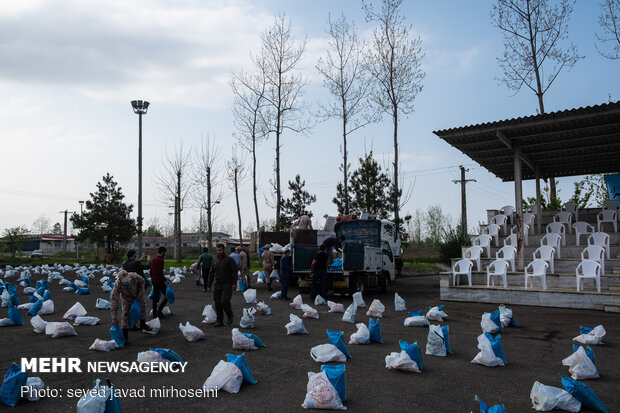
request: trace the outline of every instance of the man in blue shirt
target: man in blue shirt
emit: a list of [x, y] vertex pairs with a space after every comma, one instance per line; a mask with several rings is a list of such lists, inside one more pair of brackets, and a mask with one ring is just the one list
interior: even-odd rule
[[285, 300], [289, 300], [291, 299], [287, 296], [289, 280], [293, 270], [292, 260], [291, 253], [290, 249], [286, 249], [280, 261], [280, 272], [279, 276], [281, 285], [281, 294], [280, 299]]
[[242, 265], [242, 263], [241, 256], [236, 252], [236, 248], [235, 247], [231, 247], [231, 252], [229, 256], [234, 260], [237, 266], [237, 269], [240, 270]]

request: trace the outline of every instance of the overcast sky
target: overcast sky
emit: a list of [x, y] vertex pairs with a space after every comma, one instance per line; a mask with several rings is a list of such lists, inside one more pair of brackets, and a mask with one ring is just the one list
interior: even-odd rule
[[[163, 156], [181, 142], [186, 150], [199, 145], [202, 137], [210, 136], [221, 151], [220, 171], [234, 146], [230, 73], [250, 68], [250, 55], [260, 49], [260, 33], [272, 25], [274, 16], [284, 13], [291, 18], [296, 41], [308, 40], [301, 68], [311, 82], [303, 98], [311, 107], [328, 98], [314, 65], [327, 48], [326, 20], [343, 13], [359, 27], [362, 38], [370, 36], [373, 26], [365, 22], [360, 1], [350, 0], [251, 0], [216, 1], [22, 0], [0, 3], [0, 139], [2, 143], [0, 229], [18, 225], [30, 226], [40, 215], [61, 223], [61, 210], [79, 211], [79, 200], [86, 200], [107, 171], [120, 183], [128, 203], [137, 204], [138, 117], [132, 111], [130, 100], [147, 99], [152, 104], [143, 120], [143, 197], [145, 222], [157, 217], [162, 225], [170, 224], [169, 209], [155, 190], [152, 176], [160, 170]], [[458, 164], [467, 165], [476, 183], [468, 184], [468, 215], [470, 227], [486, 218], [486, 209], [514, 205], [513, 184], [504, 183], [431, 133], [437, 130], [536, 114], [537, 100], [533, 93], [525, 88], [516, 95], [496, 80], [501, 74], [496, 59], [504, 52], [499, 30], [491, 25], [489, 14], [493, 1], [448, 0], [440, 2], [406, 0], [403, 11], [415, 34], [422, 37], [424, 88], [416, 100], [416, 110], [399, 125], [402, 167], [406, 184], [413, 188], [405, 213], [439, 204], [456, 221], [460, 215], [460, 186], [451, 182], [459, 177]], [[547, 112], [618, 101], [620, 62], [602, 58], [595, 49], [599, 7], [595, 0], [577, 2], [570, 25], [570, 37], [584, 57], [571, 72], [563, 72], [544, 97]], [[337, 212], [332, 200], [340, 177], [340, 124], [335, 120], [319, 124], [306, 136], [286, 132], [282, 137], [282, 185], [299, 173], [318, 200], [311, 208], [317, 217]], [[350, 136], [350, 158], [355, 169], [358, 158], [371, 148], [380, 162], [386, 165], [393, 154], [391, 122], [387, 119]], [[264, 202], [270, 195], [269, 178], [273, 176], [274, 138], [259, 147], [260, 218], [273, 219], [276, 212]], [[218, 213], [217, 228], [236, 222], [233, 194], [224, 185], [225, 196]], [[254, 222], [249, 178], [242, 189], [243, 228]], [[198, 208], [187, 204], [183, 213], [184, 229], [197, 222]], [[559, 185], [562, 200], [571, 196], [574, 178], [564, 178]], [[534, 182], [527, 182], [523, 194], [533, 196]]]

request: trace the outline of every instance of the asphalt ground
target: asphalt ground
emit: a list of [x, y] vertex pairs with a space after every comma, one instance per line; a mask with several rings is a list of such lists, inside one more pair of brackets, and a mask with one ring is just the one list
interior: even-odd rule
[[[568, 376], [568, 369], [560, 362], [572, 352], [572, 338], [578, 335], [580, 325], [591, 326], [603, 324], [607, 332], [604, 345], [593, 346], [601, 379], [585, 381], [599, 396], [610, 412], [620, 411], [620, 315], [598, 311], [512, 306], [519, 327], [508, 327], [500, 338], [508, 362], [508, 366], [491, 368], [470, 363], [478, 351], [476, 338], [481, 333], [480, 320], [483, 312], [496, 310], [497, 305], [439, 301], [438, 276], [400, 278], [383, 295], [377, 291], [366, 291], [363, 296], [367, 305], [376, 297], [387, 307], [381, 322], [384, 344], [347, 345], [353, 357], [346, 364], [347, 409], [356, 412], [479, 412], [476, 394], [489, 405], [504, 404], [508, 412], [532, 412], [529, 395], [534, 381], [561, 388], [560, 374]], [[3, 374], [13, 361], [19, 362], [22, 357], [79, 357], [84, 367], [88, 361], [135, 361], [138, 353], [152, 347], [171, 348], [189, 363], [185, 373], [130, 374], [64, 373], [38, 373], [48, 387], [57, 390], [62, 397], [46, 397], [37, 402], [21, 401], [11, 412], [75, 412], [78, 398], [67, 396], [69, 389], [90, 389], [95, 379], [109, 377], [118, 388], [131, 389], [145, 388], [147, 397], [121, 398], [123, 412], [225, 411], [246, 412], [280, 412], [301, 411], [306, 391], [307, 372], [320, 372], [320, 364], [313, 361], [309, 354], [311, 347], [329, 342], [325, 330], [344, 331], [346, 342], [357, 327], [342, 321], [341, 314], [327, 312], [327, 306], [319, 306], [320, 319], [303, 319], [309, 334], [287, 336], [285, 326], [291, 313], [302, 315], [301, 310], [290, 310], [288, 302], [270, 299], [265, 285], [258, 285], [258, 299], [266, 302], [272, 309], [272, 316], [257, 315], [255, 329], [242, 331], [254, 333], [264, 341], [266, 347], [246, 353], [247, 362], [258, 384], [244, 384], [238, 394], [219, 392], [217, 398], [148, 397], [150, 389], [159, 388], [196, 389], [201, 387], [215, 365], [229, 353], [240, 354], [232, 349], [231, 327], [216, 328], [201, 323], [203, 306], [212, 303], [212, 296], [196, 286], [190, 277], [175, 285], [176, 303], [171, 307], [174, 315], [164, 319], [160, 333], [156, 336], [131, 331], [129, 346], [107, 353], [88, 350], [95, 338], [109, 339], [110, 311], [95, 309], [96, 297], [109, 298], [99, 289], [98, 278], [92, 281], [93, 295], [83, 296], [64, 292], [56, 280], [51, 286], [56, 313], [42, 317], [47, 321], [61, 321], [65, 311], [78, 301], [93, 315], [103, 319], [98, 326], [76, 326], [77, 336], [55, 339], [33, 332], [27, 315], [23, 314], [25, 326], [0, 328], [0, 368]], [[394, 292], [398, 292], [406, 301], [408, 310], [416, 310], [444, 303], [453, 354], [446, 357], [425, 356], [428, 328], [402, 326], [406, 313], [394, 311]], [[423, 355], [424, 371], [420, 374], [385, 369], [385, 355], [399, 351], [399, 339], [419, 342]], [[206, 340], [190, 343], [184, 340], [178, 325], [187, 321], [206, 332]], [[241, 293], [234, 293], [232, 301], [236, 325], [246, 304]], [[352, 299], [344, 296], [328, 296], [330, 300], [349, 305]], [[356, 322], [368, 323], [365, 308], [357, 311]], [[18, 286], [20, 300], [25, 303], [27, 298]], [[0, 318], [7, 317], [7, 308], [1, 308]], [[293, 297], [298, 291], [293, 287], [288, 296]]]

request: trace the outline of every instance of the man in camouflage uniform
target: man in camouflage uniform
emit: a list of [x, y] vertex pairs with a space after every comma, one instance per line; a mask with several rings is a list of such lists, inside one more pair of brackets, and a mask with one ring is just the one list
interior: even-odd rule
[[243, 247], [240, 246], [236, 247], [236, 252], [241, 256], [240, 278], [246, 282], [246, 288], [252, 288], [251, 285], [249, 270], [249, 259], [248, 255]]
[[133, 302], [137, 299], [141, 307], [140, 324], [140, 328], [150, 332], [151, 328], [145, 323], [145, 303], [144, 299], [145, 279], [141, 276], [133, 272], [129, 273], [122, 269], [118, 274], [113, 288], [110, 302], [111, 306], [112, 324], [117, 325], [119, 321], [118, 318], [118, 301], [120, 300], [121, 313], [120, 326], [126, 342], [128, 342], [128, 330], [130, 326], [129, 317], [129, 312]]

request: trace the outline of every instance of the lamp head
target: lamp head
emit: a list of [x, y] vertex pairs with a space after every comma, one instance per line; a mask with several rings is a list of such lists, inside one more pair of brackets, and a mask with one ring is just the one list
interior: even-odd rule
[[139, 114], [146, 114], [149, 106], [151, 104], [147, 101], [139, 100], [133, 100], [131, 102], [134, 113]]

